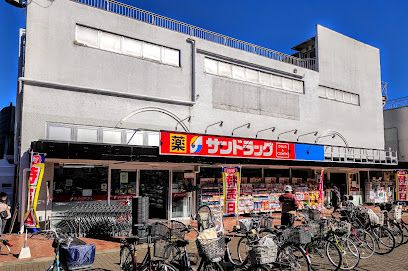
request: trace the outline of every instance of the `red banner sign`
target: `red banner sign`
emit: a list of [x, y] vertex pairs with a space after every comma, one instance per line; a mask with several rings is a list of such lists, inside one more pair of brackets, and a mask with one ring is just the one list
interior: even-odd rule
[[160, 154], [165, 155], [207, 156], [212, 157], [229, 157], [244, 158], [267, 159], [295, 159], [295, 147], [294, 143], [287, 143], [265, 140], [238, 138], [207, 135], [181, 133], [175, 132], [160, 132], [160, 138], [161, 142], [160, 149]]
[[240, 171], [240, 167], [223, 167], [222, 170], [223, 181], [224, 195], [224, 204], [225, 214], [230, 215], [235, 215], [238, 210], [238, 205], [240, 190], [240, 178], [241, 180]]
[[32, 156], [31, 168], [28, 183], [28, 198], [27, 211], [25, 215], [24, 223], [26, 227], [39, 228], [39, 221], [36, 213], [38, 201], [39, 194], [44, 172], [45, 164], [44, 166], [45, 154], [36, 154]]

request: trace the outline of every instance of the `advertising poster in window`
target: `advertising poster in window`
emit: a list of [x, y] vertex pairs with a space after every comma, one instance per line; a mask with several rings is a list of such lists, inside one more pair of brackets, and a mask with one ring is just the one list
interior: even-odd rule
[[407, 184], [408, 180], [407, 171], [403, 171], [401, 170], [397, 172], [396, 177], [397, 193], [397, 197], [398, 201], [407, 201]]
[[226, 215], [236, 215], [238, 210], [238, 204], [240, 192], [241, 171], [241, 167], [222, 167], [223, 184], [223, 188], [225, 197], [224, 198], [224, 211]]
[[36, 212], [38, 201], [39, 194], [42, 181], [44, 173], [45, 163], [44, 165], [45, 159], [45, 154], [33, 154], [31, 160], [31, 164], [30, 173], [28, 181], [28, 198], [27, 211], [24, 217], [24, 225], [29, 228], [39, 228], [39, 221]]

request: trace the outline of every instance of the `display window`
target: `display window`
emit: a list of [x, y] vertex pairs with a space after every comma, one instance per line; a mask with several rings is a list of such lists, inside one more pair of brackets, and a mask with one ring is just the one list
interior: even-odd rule
[[118, 169], [112, 169], [111, 172], [111, 197], [110, 195], [111, 200], [116, 200], [127, 199], [136, 196], [137, 188], [136, 190], [136, 185], [137, 171], [126, 171]]
[[194, 178], [195, 173], [180, 171], [182, 172], [173, 172], [172, 181], [172, 218], [185, 218], [191, 216], [192, 198], [192, 193], [197, 190], [194, 184]]
[[395, 202], [395, 173], [392, 171], [369, 171], [368, 175], [369, 177], [364, 186], [365, 194], [365, 201], [368, 203], [378, 203]]
[[53, 202], [89, 201], [98, 200], [107, 200], [108, 194], [108, 167], [80, 166], [67, 166], [63, 167], [54, 167], [53, 194]]

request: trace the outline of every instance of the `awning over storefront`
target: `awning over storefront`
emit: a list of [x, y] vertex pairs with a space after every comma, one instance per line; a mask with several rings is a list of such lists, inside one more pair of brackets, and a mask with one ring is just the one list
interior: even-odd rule
[[93, 143], [67, 142], [41, 140], [32, 142], [31, 147], [33, 152], [47, 153], [47, 159], [70, 159], [91, 160], [135, 162], [158, 162], [200, 164], [209, 165], [237, 164], [282, 166], [321, 167], [355, 168], [378, 169], [408, 169], [408, 163], [390, 164], [366, 163], [333, 162], [323, 161], [304, 161], [273, 159], [259, 159], [239, 158], [219, 157], [197, 156], [173, 155], [161, 155], [158, 147], [121, 145]]

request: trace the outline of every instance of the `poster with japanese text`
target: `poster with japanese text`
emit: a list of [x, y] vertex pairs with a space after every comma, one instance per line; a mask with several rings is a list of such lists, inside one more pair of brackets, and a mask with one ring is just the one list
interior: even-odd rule
[[408, 176], [406, 171], [400, 170], [401, 171], [397, 171], [396, 178], [397, 195], [397, 199], [400, 201], [407, 201], [407, 190]]
[[30, 173], [28, 181], [28, 198], [27, 211], [24, 217], [24, 225], [29, 228], [39, 228], [39, 221], [36, 212], [40, 190], [44, 172], [45, 165], [44, 164], [45, 158], [45, 154], [32, 154]]
[[238, 205], [240, 193], [240, 184], [241, 168], [237, 166], [238, 167], [222, 167], [223, 184], [224, 198], [224, 211], [226, 215], [233, 215], [237, 214], [238, 209]]

